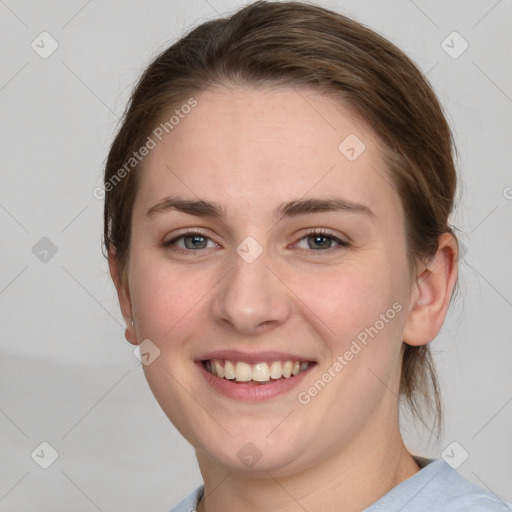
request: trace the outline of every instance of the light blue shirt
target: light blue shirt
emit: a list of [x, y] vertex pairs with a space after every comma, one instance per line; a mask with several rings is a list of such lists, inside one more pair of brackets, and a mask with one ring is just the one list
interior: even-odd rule
[[[444, 460], [429, 460], [417, 458], [418, 462], [424, 466], [420, 471], [394, 488], [362, 512], [463, 512], [472, 511], [508, 512], [512, 511], [512, 504], [507, 503], [494, 494], [478, 487], [462, 477], [450, 466]], [[204, 491], [204, 486], [200, 486], [169, 512], [195, 512], [197, 504]]]

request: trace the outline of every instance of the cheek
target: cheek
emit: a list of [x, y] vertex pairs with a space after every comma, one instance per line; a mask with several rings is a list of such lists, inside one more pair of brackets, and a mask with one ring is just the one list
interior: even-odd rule
[[296, 280], [297, 294], [305, 299], [302, 313], [322, 336], [325, 356], [320, 362], [318, 377], [327, 383], [325, 393], [322, 383], [313, 385], [314, 389], [303, 389], [302, 403], [311, 400], [319, 410], [329, 411], [326, 415], [334, 422], [344, 421], [348, 413], [354, 418], [364, 418], [382, 398], [388, 388], [395, 388], [399, 371], [400, 349], [402, 345], [401, 333], [405, 325], [404, 289], [398, 268], [392, 269], [377, 257], [340, 266], [339, 270], [317, 275], [311, 280]]
[[[395, 335], [401, 322], [398, 309], [404, 309], [397, 305], [393, 310], [393, 304], [398, 301], [401, 305], [403, 290], [398, 272], [393, 272], [388, 265], [380, 263], [377, 258], [369, 258], [345, 262], [341, 265], [308, 273], [309, 277], [305, 280], [302, 272], [289, 276], [291, 287], [299, 298], [298, 307], [302, 304], [301, 315], [307, 316], [311, 323], [315, 324], [329, 342], [332, 351], [345, 350], [347, 345], [361, 333], [376, 323], [380, 331], [391, 331], [391, 325], [395, 323], [393, 331]], [[381, 315], [384, 315], [385, 330], [382, 326]]]
[[134, 314], [138, 320], [140, 329], [139, 336], [150, 339], [162, 349], [176, 351], [180, 345], [187, 330], [192, 325], [198, 325], [198, 316], [204, 315], [204, 309], [209, 292], [214, 287], [215, 278], [202, 270], [199, 277], [198, 271], [193, 268], [176, 268], [163, 261], [161, 257], [155, 257], [148, 255], [138, 258], [135, 254], [131, 266], [132, 279], [130, 285]]
[[178, 270], [156, 256], [145, 254], [140, 258], [133, 252], [131, 259], [131, 275], [130, 288], [139, 341], [150, 339], [160, 350], [159, 356], [150, 364], [143, 366], [145, 377], [157, 401], [170, 420], [187, 440], [198, 443], [196, 439], [190, 437], [196, 430], [195, 418], [201, 418], [204, 422], [204, 411], [199, 400], [190, 400], [195, 391], [188, 379], [194, 364], [189, 353], [193, 344], [189, 342], [194, 335], [200, 333], [206, 317], [207, 294], [213, 287], [215, 280], [210, 281], [203, 271], [199, 279], [196, 270]]
[[[363, 428], [365, 423], [383, 400], [393, 401], [395, 395], [388, 389], [396, 389], [399, 370], [398, 362], [401, 344], [400, 331], [403, 327], [405, 310], [400, 299], [401, 288], [398, 267], [394, 273], [374, 253], [371, 258], [367, 252], [367, 261], [350, 262], [325, 272], [317, 272], [309, 279], [297, 278], [291, 286], [303, 300], [300, 313], [321, 337], [314, 342], [323, 356], [315, 378], [298, 391], [298, 410], [301, 414], [300, 429], [295, 435], [300, 438], [303, 432], [314, 432], [312, 443], [327, 454], [333, 445], [350, 438]], [[322, 418], [322, 426], [318, 426], [318, 418]], [[290, 443], [294, 434], [289, 431]]]

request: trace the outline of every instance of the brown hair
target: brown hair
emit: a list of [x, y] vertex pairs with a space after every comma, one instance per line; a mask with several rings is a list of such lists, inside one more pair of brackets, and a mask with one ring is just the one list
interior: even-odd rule
[[[447, 222], [453, 206], [456, 183], [452, 136], [438, 100], [424, 76], [405, 54], [387, 40], [359, 23], [324, 8], [297, 2], [269, 2], [257, 1], [228, 17], [201, 24], [159, 55], [144, 72], [133, 93], [107, 159], [105, 170], [104, 244], [107, 251], [115, 250], [123, 283], [128, 262], [132, 213], [141, 163], [135, 162], [132, 169], [125, 167], [133, 154], [143, 146], [158, 123], [176, 107], [213, 85], [231, 84], [258, 86], [313, 86], [351, 109], [373, 129], [383, 143], [391, 179], [400, 197], [405, 212], [408, 255], [412, 270], [418, 261], [427, 259], [436, 252], [439, 234], [453, 232]], [[421, 419], [423, 406], [434, 412], [437, 426], [441, 427], [441, 404], [437, 380], [429, 346], [412, 346], [404, 344], [400, 392], [415, 415]]]

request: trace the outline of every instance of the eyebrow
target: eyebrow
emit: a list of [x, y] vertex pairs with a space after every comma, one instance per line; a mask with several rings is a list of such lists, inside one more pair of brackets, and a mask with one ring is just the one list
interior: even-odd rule
[[[282, 204], [273, 212], [278, 222], [287, 217], [294, 217], [311, 213], [326, 212], [343, 212], [366, 215], [374, 220], [375, 216], [374, 212], [365, 204], [337, 197], [335, 198], [310, 198], [293, 200]], [[157, 214], [161, 214], [173, 210], [196, 216], [217, 219], [222, 219], [226, 217], [226, 211], [220, 204], [213, 202], [209, 202], [202, 200], [190, 200], [172, 196], [167, 196], [149, 209], [146, 214], [150, 216]]]

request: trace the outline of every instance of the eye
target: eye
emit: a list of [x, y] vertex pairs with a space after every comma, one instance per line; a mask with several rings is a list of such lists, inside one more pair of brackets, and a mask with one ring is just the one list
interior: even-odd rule
[[324, 251], [341, 247], [348, 247], [349, 243], [338, 238], [334, 234], [324, 230], [314, 230], [306, 234], [298, 243], [297, 246], [302, 249], [311, 249], [315, 251]]
[[170, 248], [176, 252], [189, 253], [199, 250], [217, 247], [217, 244], [211, 240], [203, 233], [196, 231], [188, 231], [168, 241], [164, 242], [163, 246]]

